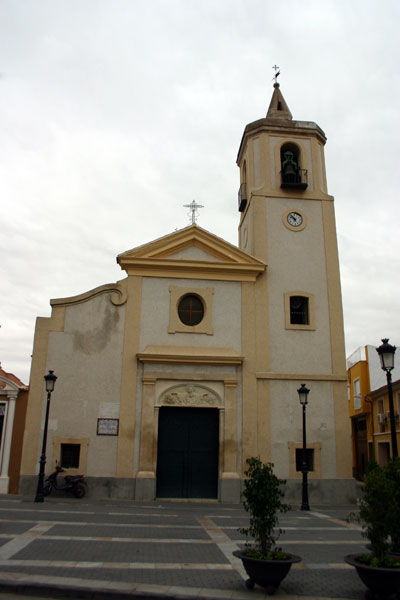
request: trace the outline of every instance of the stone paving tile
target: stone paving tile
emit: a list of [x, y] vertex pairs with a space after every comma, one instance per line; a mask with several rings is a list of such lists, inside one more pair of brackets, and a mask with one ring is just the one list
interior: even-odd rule
[[361, 535], [361, 532], [351, 529], [331, 530], [328, 531], [324, 530], [303, 530], [299, 529], [294, 531], [286, 531], [281, 535], [280, 540], [285, 543], [290, 543], [291, 540], [302, 541], [300, 540], [309, 541], [329, 541], [329, 543], [340, 541], [358, 542], [361, 544], [365, 543]]
[[173, 543], [162, 543], [132, 542], [128, 543], [118, 542], [80, 541], [68, 540], [68, 542], [61, 540], [48, 540], [41, 538], [34, 541], [11, 557], [15, 560], [34, 560], [38, 558], [45, 560], [61, 560], [115, 562], [171, 562], [188, 563], [192, 562], [199, 563], [228, 563], [226, 558], [214, 543], [207, 544], [206, 551], [203, 544]]
[[[169, 527], [165, 525], [159, 526], [155, 525], [149, 526], [138, 527], [134, 525], [128, 525], [116, 529], [113, 525], [109, 526], [98, 524], [94, 526], [77, 524], [75, 525], [56, 525], [46, 534], [53, 536], [61, 536], [72, 537], [76, 536], [83, 537], [114, 537], [168, 539], [208, 539], [210, 538], [201, 526], [187, 528], [176, 526]], [[43, 537], [45, 539], [46, 533]]]
[[222, 528], [226, 526], [246, 527], [249, 523], [249, 518], [245, 516], [241, 515], [235, 516], [230, 516], [227, 518], [221, 518], [214, 516], [203, 515], [201, 518], [208, 518], [212, 520], [216, 525]]
[[[285, 531], [279, 539], [279, 543], [288, 543], [292, 540], [317, 541], [351, 541], [364, 543], [360, 532], [351, 529], [331, 530], [327, 531], [309, 530], [304, 530], [298, 529], [293, 531]], [[230, 529], [222, 528], [222, 530], [229, 539], [238, 543], [242, 543], [246, 540], [246, 536], [242, 534], [235, 529]]]
[[[233, 591], [246, 591], [244, 581], [236, 571], [189, 570], [131, 569], [127, 570], [109, 569], [92, 569], [80, 568], [79, 570], [66, 567], [45, 568], [41, 567], [18, 567], [20, 568], [9, 567], [6, 572], [16, 572], [28, 574], [62, 577], [78, 577], [86, 580], [133, 583], [155, 585], [217, 589]], [[325, 569], [317, 570], [296, 570], [292, 569], [280, 587], [279, 595], [285, 594], [303, 596], [346, 598], [357, 600], [364, 600], [365, 588], [354, 570], [329, 570]], [[261, 591], [257, 586], [251, 595]]]
[[346, 523], [348, 517], [350, 513], [357, 513], [358, 509], [356, 505], [352, 506], [349, 506], [343, 509], [327, 509], [324, 507], [320, 507], [320, 510], [313, 511], [315, 515], [319, 515], [321, 519], [322, 517], [327, 518], [333, 520], [337, 520]]
[[0, 521], [0, 534], [13, 534], [18, 535], [23, 533], [33, 527], [36, 523], [36, 521], [26, 522], [23, 523], [15, 521]]
[[310, 527], [323, 525], [336, 527], [338, 522], [342, 523], [343, 526], [347, 526], [346, 520], [337, 518], [333, 515], [327, 514], [326, 515], [318, 512], [313, 513], [299, 510], [288, 514], [293, 514], [293, 520], [295, 524], [301, 523], [306, 526]]
[[160, 585], [173, 585], [182, 587], [200, 587], [220, 589], [239, 590], [244, 589], [244, 581], [235, 570], [222, 571], [218, 570], [176, 569], [165, 570], [161, 569], [105, 569], [93, 569], [79, 568], [79, 570], [66, 567], [35, 567], [7, 567], [7, 572], [14, 572], [63, 577], [76, 577], [93, 580], [120, 581], [134, 583], [144, 583]]
[[[151, 525], [156, 524], [174, 524], [175, 522], [182, 526], [187, 525], [197, 525], [197, 521], [188, 515], [180, 517], [172, 517], [167, 515], [158, 517], [152, 515], [124, 514], [113, 514], [111, 515], [107, 513], [102, 515], [89, 513], [76, 515], [73, 511], [66, 511], [61, 513], [45, 511], [40, 511], [33, 509], [28, 511], [22, 511], [14, 514], [19, 519], [28, 521], [32, 519], [33, 514], [35, 517], [35, 523], [39, 520], [43, 521], [66, 522], [76, 523], [78, 519], [88, 523], [97, 523], [106, 517], [109, 523], [122, 524], [126, 524], [143, 523]], [[0, 511], [0, 518], [4, 516], [4, 512]]]
[[[106, 585], [107, 581], [129, 585], [133, 582], [147, 587], [156, 585], [183, 590], [215, 590], [214, 598], [219, 590], [232, 598], [260, 597], [261, 589], [248, 592], [239, 573], [230, 567], [231, 550], [243, 541], [236, 528], [248, 526], [248, 518], [241, 507], [204, 503], [151, 502], [139, 503], [128, 501], [88, 501], [83, 503], [74, 499], [46, 499], [45, 505], [39, 506], [30, 500], [4, 502], [0, 497], [0, 532], [7, 514], [15, 521], [26, 521], [19, 524], [20, 530], [10, 530], [10, 534], [17, 537], [40, 522], [39, 529], [54, 522], [52, 527], [2, 563], [2, 572], [23, 573], [41, 577], [68, 577], [70, 581], [92, 580], [93, 585]], [[363, 599], [365, 589], [354, 570], [348, 567], [342, 560], [346, 554], [364, 550], [365, 542], [359, 530], [350, 528], [345, 521], [348, 513], [357, 507], [312, 506], [310, 513], [302, 512], [296, 508], [280, 517], [281, 528], [288, 529], [278, 542], [285, 550], [301, 556], [303, 562], [295, 565], [281, 586], [282, 595], [310, 596]], [[68, 539], [74, 536], [134, 538], [140, 539], [118, 542]], [[30, 561], [19, 565], [12, 564], [14, 559]], [[0, 545], [8, 543], [10, 538], [0, 539]], [[207, 523], [203, 530], [198, 528], [200, 522]], [[58, 534], [66, 539], [51, 539]], [[9, 521], [6, 527], [13, 527], [13, 522]], [[139, 540], [147, 537], [148, 541]]]
[[361, 552], [365, 551], [365, 544], [360, 543], [360, 545], [354, 544], [348, 545], [342, 544], [332, 545], [328, 543], [316, 545], [312, 543], [306, 544], [290, 544], [289, 541], [281, 544], [284, 550], [290, 553], [300, 555], [303, 563], [310, 564], [316, 564], [321, 563], [325, 564], [334, 563], [344, 563], [344, 556], [351, 553]]
[[364, 600], [364, 597], [366, 589], [354, 570], [342, 570], [338, 571], [320, 570], [292, 570], [281, 584], [279, 593], [303, 596], [342, 598], [348, 598], [356, 600]]

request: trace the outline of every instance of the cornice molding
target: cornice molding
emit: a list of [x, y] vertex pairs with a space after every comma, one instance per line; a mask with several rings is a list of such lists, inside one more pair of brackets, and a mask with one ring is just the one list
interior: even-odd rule
[[128, 257], [120, 262], [121, 267], [125, 269], [128, 275], [138, 275], [143, 276], [181, 278], [222, 280], [245, 281], [255, 281], [258, 276], [266, 270], [266, 266], [262, 264], [226, 263], [188, 260], [145, 258]]
[[106, 293], [113, 293], [110, 299], [112, 303], [117, 306], [123, 305], [127, 299], [127, 294], [125, 289], [117, 283], [113, 283], [111, 284], [106, 284], [95, 288], [91, 290], [75, 296], [63, 298], [51, 299], [49, 304], [52, 306], [65, 306], [77, 304], [85, 302], [99, 295]]
[[[265, 272], [266, 264], [229, 243], [194, 224], [186, 228], [144, 245], [122, 253], [117, 258], [118, 264], [130, 275], [191, 278], [220, 279], [240, 281], [254, 281], [260, 273]], [[210, 256], [210, 260], [182, 259], [171, 256], [181, 250], [194, 246], [199, 248]]]
[[233, 350], [229, 348], [187, 347], [149, 346], [142, 352], [137, 354], [138, 360], [143, 363], [162, 363], [185, 364], [220, 365], [239, 365], [243, 363], [244, 357], [240, 356]]
[[340, 374], [301, 374], [303, 373], [295, 374], [276, 373], [270, 372], [259, 372], [255, 374], [257, 379], [272, 380], [279, 380], [312, 381], [318, 381], [347, 382], [348, 380], [346, 373]]
[[24, 385], [20, 385], [15, 382], [9, 378], [8, 377], [0, 376], [0, 380], [4, 385], [4, 387], [0, 387], [0, 394], [5, 395], [10, 395], [15, 393], [17, 396], [19, 391], [25, 391], [29, 389], [29, 387]]
[[241, 161], [245, 146], [250, 138], [264, 133], [277, 136], [297, 138], [307, 138], [314, 137], [324, 146], [326, 142], [326, 137], [323, 131], [317, 124], [313, 122], [290, 120], [278, 120], [262, 118], [247, 125], [243, 133], [237, 157], [237, 165]]

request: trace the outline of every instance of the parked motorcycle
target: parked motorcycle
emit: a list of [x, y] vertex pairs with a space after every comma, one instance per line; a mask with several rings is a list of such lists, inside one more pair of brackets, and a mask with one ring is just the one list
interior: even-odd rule
[[62, 491], [71, 492], [75, 497], [80, 498], [84, 497], [86, 493], [86, 483], [83, 475], [68, 475], [64, 477], [64, 483], [60, 485], [57, 479], [58, 474], [66, 471], [60, 466], [56, 464], [56, 470], [46, 478], [43, 491], [44, 496], [48, 496], [52, 491], [53, 489]]

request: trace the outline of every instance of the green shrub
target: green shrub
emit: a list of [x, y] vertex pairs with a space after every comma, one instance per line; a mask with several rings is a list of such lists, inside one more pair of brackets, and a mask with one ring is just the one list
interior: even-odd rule
[[372, 468], [369, 469], [365, 477], [365, 485], [360, 505], [359, 519], [363, 524], [363, 534], [371, 543], [372, 554], [377, 558], [379, 562], [383, 561], [385, 555], [389, 550], [389, 527], [390, 515], [393, 510], [393, 485], [391, 481], [387, 476], [385, 469], [375, 464]]
[[[273, 472], [273, 463], [263, 464], [259, 458], [252, 457], [246, 460], [248, 468], [245, 474], [247, 478], [244, 483], [244, 489], [242, 494], [243, 506], [250, 516], [250, 524], [248, 528], [241, 528], [239, 531], [248, 537], [252, 537], [254, 541], [254, 547], [251, 553], [255, 558], [274, 559], [279, 554], [282, 558], [282, 552], [274, 546], [282, 531], [279, 527], [278, 513], [288, 511], [290, 506], [282, 502], [284, 494], [280, 487], [287, 481], [278, 479]], [[246, 542], [248, 552], [250, 547]]]
[[400, 567], [400, 561], [387, 553], [395, 553], [400, 554], [400, 458], [389, 461], [388, 466], [380, 467], [374, 459], [369, 462], [364, 480], [363, 496], [359, 504], [359, 514], [349, 513], [348, 521], [354, 520], [362, 524], [363, 534], [370, 542], [372, 554], [363, 555], [362, 561], [371, 566]]
[[387, 478], [390, 483], [390, 491], [392, 495], [392, 500], [390, 504], [391, 511], [388, 517], [388, 528], [392, 546], [391, 550], [400, 554], [400, 458], [392, 459], [384, 470]]

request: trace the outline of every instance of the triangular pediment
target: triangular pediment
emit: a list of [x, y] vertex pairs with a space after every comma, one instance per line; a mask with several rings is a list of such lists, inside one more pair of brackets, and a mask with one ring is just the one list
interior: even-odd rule
[[132, 249], [117, 256], [117, 263], [129, 274], [168, 277], [186, 277], [216, 279], [253, 280], [266, 268], [265, 264], [226, 241], [211, 233], [195, 224], [174, 232], [151, 242]]

